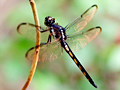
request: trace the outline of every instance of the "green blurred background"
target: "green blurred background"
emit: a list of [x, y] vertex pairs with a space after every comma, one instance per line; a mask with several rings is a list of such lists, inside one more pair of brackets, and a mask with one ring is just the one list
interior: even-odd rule
[[[63, 0], [35, 0], [38, 12], [40, 22], [41, 26], [44, 26], [44, 18], [49, 15], [55, 17], [59, 25], [65, 26], [72, 20], [80, 15], [86, 10], [94, 4], [98, 4], [98, 10], [97, 12], [89, 24], [84, 28], [87, 29], [97, 26], [102, 26], [102, 31], [100, 35], [86, 46], [86, 47], [79, 51], [74, 53], [86, 69], [92, 78], [98, 86], [97, 90], [120, 90], [120, 0]], [[31, 67], [31, 61], [26, 60], [25, 55], [26, 51], [31, 47], [35, 45], [35, 41], [28, 40], [17, 33], [16, 29], [18, 24], [25, 22], [33, 23], [34, 25], [34, 20], [30, 4], [29, 5], [29, 0], [1, 0], [0, 3], [0, 90], [21, 90], [21, 89], [26, 81]], [[37, 69], [33, 78], [27, 90], [96, 90], [87, 80], [80, 71], [69, 56], [64, 52], [62, 56], [57, 60], [50, 62], [38, 63]]]

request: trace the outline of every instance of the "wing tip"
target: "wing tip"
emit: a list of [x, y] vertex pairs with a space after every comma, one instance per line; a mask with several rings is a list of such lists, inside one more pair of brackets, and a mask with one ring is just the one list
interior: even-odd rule
[[17, 32], [20, 33], [19, 31], [20, 29], [21, 24], [22, 25], [26, 25], [28, 23], [20, 23], [17, 27]]
[[98, 26], [96, 27], [91, 28], [88, 30], [86, 31], [90, 31], [96, 28], [101, 30], [100, 31], [101, 33], [102, 29], [100, 26]]
[[84, 12], [81, 16], [82, 18], [84, 14], [92, 8], [95, 8], [94, 15], [96, 13], [98, 6], [95, 4], [93, 5]]
[[28, 60], [31, 58], [28, 57], [29, 51], [33, 50], [35, 47], [31, 47], [26, 53], [25, 56]]
[[102, 30], [103, 29], [99, 26], [95, 27], [100, 29], [100, 33]]
[[91, 6], [94, 7], [98, 8], [99, 7], [95, 4]]

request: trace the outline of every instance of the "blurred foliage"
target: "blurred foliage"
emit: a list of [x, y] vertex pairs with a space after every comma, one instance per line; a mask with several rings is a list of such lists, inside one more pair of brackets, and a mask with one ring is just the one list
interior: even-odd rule
[[[80, 15], [91, 6], [94, 4], [98, 5], [98, 10], [97, 12], [89, 24], [84, 28], [87, 29], [97, 26], [101, 26], [102, 30], [101, 34], [84, 48], [80, 51], [74, 53], [86, 69], [97, 85], [99, 90], [120, 90], [120, 76], [119, 78], [120, 70], [120, 11], [119, 13], [120, 5], [119, 6], [120, 0], [83, 0], [58, 0], [60, 1], [54, 0], [35, 0], [39, 16], [41, 26], [44, 26], [44, 18], [49, 15], [55, 17], [57, 22], [62, 26], [66, 26], [72, 20]], [[33, 15], [32, 12], [31, 7], [28, 0], [2, 0], [0, 3], [0, 13], [1, 11], [0, 20], [0, 57], [0, 90], [20, 90], [24, 84], [26, 80], [30, 70], [31, 66], [31, 61], [27, 61], [24, 56], [27, 50], [31, 47], [35, 45], [35, 41], [28, 40], [17, 33], [16, 29], [18, 24], [25, 22], [34, 23]], [[96, 90], [87, 80], [76, 66], [70, 57], [64, 52], [62, 56], [57, 60], [51, 62], [39, 63], [36, 71], [32, 81], [27, 90]]]

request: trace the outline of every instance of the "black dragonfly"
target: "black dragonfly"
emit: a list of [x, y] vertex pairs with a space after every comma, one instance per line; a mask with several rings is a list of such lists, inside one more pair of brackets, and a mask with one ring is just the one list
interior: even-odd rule
[[[45, 17], [45, 19], [44, 23], [47, 27], [45, 30], [43, 27], [28, 23], [21, 23], [17, 28], [18, 33], [19, 33], [26, 37], [31, 39], [35, 39], [36, 37], [36, 28], [42, 33], [41, 34], [41, 44], [37, 46], [33, 47], [28, 50], [26, 54], [26, 58], [30, 60], [31, 59], [32, 59], [34, 53], [34, 49], [39, 46], [40, 46], [40, 50], [39, 57], [40, 61], [51, 61], [56, 59], [60, 56], [62, 55], [62, 48], [66, 51], [75, 63], [85, 76], [92, 85], [96, 88], [98, 88], [97, 87], [90, 76], [73, 53], [73, 51], [77, 51], [83, 48], [89, 42], [93, 40], [96, 36], [100, 34], [101, 30], [102, 29], [98, 26], [85, 31], [86, 30], [82, 30], [92, 18], [96, 12], [97, 10], [97, 5], [93, 5], [80, 16], [78, 17], [67, 25], [66, 27], [61, 27], [63, 26], [58, 25], [58, 23], [55, 23], [55, 18], [51, 17], [52, 16]], [[39, 27], [41, 29], [39, 30], [38, 27]]]

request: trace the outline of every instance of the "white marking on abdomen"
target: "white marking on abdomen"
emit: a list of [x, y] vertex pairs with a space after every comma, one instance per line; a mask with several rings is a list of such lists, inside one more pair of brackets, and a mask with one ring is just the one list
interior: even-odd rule
[[67, 45], [65, 45], [66, 50], [69, 51], [69, 49]]

